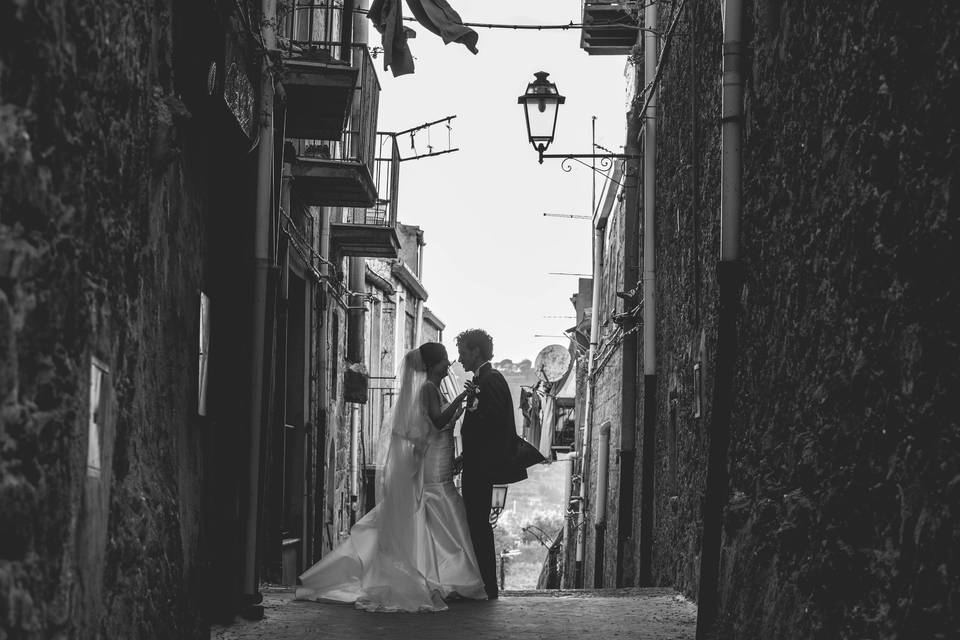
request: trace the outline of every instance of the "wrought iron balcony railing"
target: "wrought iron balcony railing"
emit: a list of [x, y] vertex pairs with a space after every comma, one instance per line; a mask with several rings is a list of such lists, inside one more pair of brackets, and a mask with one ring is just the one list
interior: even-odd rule
[[278, 33], [280, 37], [280, 45], [292, 56], [319, 62], [341, 62], [347, 65], [351, 64], [351, 54], [353, 18], [354, 13], [352, 0], [290, 0], [290, 4], [285, 7], [278, 7]]
[[359, 224], [394, 227], [397, 222], [397, 201], [399, 182], [399, 176], [400, 154], [395, 135], [386, 133], [378, 133], [376, 157], [374, 163], [373, 180], [376, 187], [377, 199], [373, 207], [359, 208], [351, 208], [344, 211], [344, 222]]
[[[359, 72], [348, 109], [346, 124], [338, 137], [313, 139], [292, 137], [287, 140], [293, 147], [300, 170], [312, 176], [327, 181], [318, 183], [327, 187], [314, 194], [308, 204], [319, 204], [353, 206], [372, 206], [375, 200], [373, 177], [376, 173], [377, 125], [380, 85], [372, 59], [366, 45], [351, 45], [353, 61]], [[350, 193], [337, 193], [338, 184]]]
[[373, 163], [376, 145], [376, 123], [378, 110], [380, 87], [375, 68], [366, 45], [353, 45], [354, 57], [358, 64], [360, 72], [346, 128], [338, 139], [291, 139], [297, 151], [298, 157], [332, 160], [354, 160], [364, 162], [373, 173]]

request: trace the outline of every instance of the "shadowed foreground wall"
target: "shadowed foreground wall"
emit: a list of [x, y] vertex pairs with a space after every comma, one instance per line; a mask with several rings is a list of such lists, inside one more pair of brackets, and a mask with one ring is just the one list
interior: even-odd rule
[[[206, 232], [201, 215], [204, 199], [205, 147], [172, 89], [172, 29], [169, 3], [105, 0], [34, 2], [1, 0], [0, 9], [0, 413], [0, 638], [203, 638], [197, 587], [201, 475], [200, 434], [195, 425], [198, 317]], [[90, 357], [107, 365], [101, 435], [102, 470], [98, 479], [86, 473]]]
[[[724, 524], [721, 575], [722, 638], [951, 637], [959, 627], [960, 431], [951, 395], [957, 388], [958, 271], [955, 266], [960, 180], [960, 119], [956, 106], [960, 88], [960, 9], [955, 5], [870, 2], [859, 4], [746, 2], [744, 185], [741, 253], [747, 274], [742, 296], [730, 459], [731, 479]], [[693, 364], [703, 362], [705, 396], [711, 394], [719, 209], [720, 3], [688, 3], [663, 77], [658, 178], [658, 459], [654, 557], [655, 580], [696, 594], [699, 569], [700, 510], [710, 418], [693, 418]], [[670, 4], [661, 3], [661, 20], [670, 18]]]

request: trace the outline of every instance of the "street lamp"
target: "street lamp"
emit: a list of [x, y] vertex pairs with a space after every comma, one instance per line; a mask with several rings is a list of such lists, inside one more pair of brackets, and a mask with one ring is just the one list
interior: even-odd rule
[[554, 140], [556, 123], [560, 104], [565, 104], [565, 97], [560, 94], [555, 84], [547, 80], [549, 73], [543, 71], [535, 72], [535, 80], [529, 83], [525, 93], [518, 98], [518, 104], [523, 104], [529, 141], [539, 154], [539, 163], [543, 163], [544, 158], [560, 158], [566, 160], [581, 158], [601, 158], [609, 161], [613, 159], [637, 159], [641, 156], [624, 154], [545, 154], [544, 152]]
[[541, 71], [535, 73], [535, 80], [528, 84], [526, 92], [518, 98], [518, 104], [523, 104], [529, 141], [540, 155], [540, 162], [543, 163], [543, 153], [552, 142], [554, 138], [559, 105], [565, 103], [565, 97], [560, 95], [555, 84], [547, 80], [549, 73]]
[[493, 485], [492, 497], [492, 501], [489, 519], [490, 524], [495, 527], [497, 523], [498, 519], [506, 504], [506, 500], [508, 485]]

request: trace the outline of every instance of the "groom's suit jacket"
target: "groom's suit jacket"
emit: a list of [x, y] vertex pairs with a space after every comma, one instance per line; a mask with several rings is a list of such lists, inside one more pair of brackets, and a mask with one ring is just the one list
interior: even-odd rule
[[473, 378], [479, 389], [477, 406], [475, 410], [466, 410], [461, 431], [463, 446], [463, 459], [464, 467], [479, 470], [490, 470], [502, 463], [508, 447], [516, 433], [515, 417], [511, 395], [508, 385], [502, 374], [493, 368], [490, 363], [484, 363]]

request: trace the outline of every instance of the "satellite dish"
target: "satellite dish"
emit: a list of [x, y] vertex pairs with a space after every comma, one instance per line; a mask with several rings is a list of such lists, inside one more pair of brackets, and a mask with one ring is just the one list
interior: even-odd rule
[[548, 383], [552, 383], [557, 382], [563, 378], [570, 369], [572, 362], [571, 356], [567, 347], [555, 344], [548, 346], [541, 350], [537, 356], [534, 364], [534, 368], [539, 378]]

